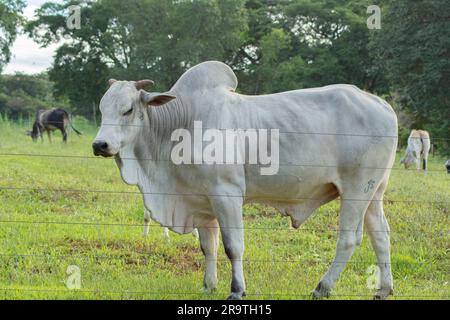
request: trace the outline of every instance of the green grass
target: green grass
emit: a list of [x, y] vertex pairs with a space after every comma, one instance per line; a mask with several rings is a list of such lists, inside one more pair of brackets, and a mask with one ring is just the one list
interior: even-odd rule
[[[60, 135], [56, 134], [51, 145], [47, 142], [34, 144], [24, 133], [27, 128], [0, 120], [0, 299], [224, 299], [228, 294], [231, 274], [229, 264], [221, 246], [219, 253], [219, 288], [214, 294], [202, 294], [203, 257], [197, 241], [190, 235], [179, 236], [171, 232], [171, 244], [164, 241], [161, 227], [153, 226], [147, 239], [142, 236], [143, 207], [141, 197], [136, 188], [124, 185], [113, 160], [92, 158], [91, 145], [96, 129], [86, 124], [76, 123], [85, 134], [81, 137], [71, 134], [67, 146], [60, 142]], [[392, 257], [395, 292], [393, 299], [448, 299], [450, 295], [449, 257], [450, 243], [449, 221], [450, 177], [443, 166], [444, 158], [431, 157], [429, 174], [425, 175], [414, 170], [402, 170], [397, 164], [391, 178], [386, 199], [413, 200], [418, 202], [403, 202], [385, 201], [385, 211], [391, 227]], [[299, 230], [290, 229], [290, 221], [270, 208], [253, 205], [246, 206], [244, 212], [246, 231], [245, 269], [248, 299], [310, 299], [309, 294], [326, 270], [333, 258], [337, 237], [338, 200], [318, 210]], [[373, 293], [367, 286], [367, 268], [377, 261], [366, 235], [362, 244], [356, 251], [337, 283], [330, 299], [370, 299]], [[68, 277], [66, 270], [71, 264], [81, 268], [81, 290], [69, 290], [65, 283]], [[50, 157], [7, 155], [24, 154], [69, 155], [82, 157]], [[109, 190], [117, 193], [84, 192], [85, 190]], [[45, 189], [74, 190], [78, 191], [53, 191]]]

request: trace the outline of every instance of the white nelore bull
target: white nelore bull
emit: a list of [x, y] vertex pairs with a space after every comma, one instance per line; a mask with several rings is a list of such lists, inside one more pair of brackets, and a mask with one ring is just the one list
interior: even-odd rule
[[[334, 261], [313, 292], [316, 299], [327, 296], [362, 238], [364, 224], [374, 247], [380, 269], [380, 282], [375, 298], [385, 298], [392, 293], [393, 287], [391, 270], [389, 228], [383, 210], [383, 196], [386, 189], [397, 146], [397, 118], [391, 107], [383, 100], [350, 85], [333, 85], [321, 88], [298, 90], [268, 95], [250, 96], [236, 93], [237, 81], [235, 74], [227, 65], [219, 62], [204, 62], [188, 70], [167, 93], [145, 92], [142, 87], [152, 81], [110, 81], [111, 85], [101, 100], [102, 125], [93, 143], [94, 155], [114, 156], [124, 182], [139, 187], [152, 219], [178, 233], [187, 233], [198, 227], [201, 247], [206, 259], [204, 285], [206, 290], [213, 290], [217, 284], [216, 263], [220, 229], [225, 251], [232, 265], [231, 299], [239, 299], [246, 294], [243, 265], [244, 243], [243, 204], [249, 202], [258, 202], [272, 205], [291, 218], [292, 224], [296, 229], [320, 206], [340, 197], [339, 237]], [[193, 131], [194, 121], [201, 121], [205, 128], [228, 129], [279, 129], [279, 171], [272, 175], [261, 175], [261, 164], [174, 164], [171, 160], [171, 151], [178, 141], [172, 141], [171, 135], [177, 128]]]
[[424, 130], [412, 130], [408, 139], [408, 143], [405, 156], [401, 159], [400, 163], [404, 165], [406, 169], [415, 163], [416, 165], [416, 169], [420, 171], [420, 167], [421, 161], [423, 170], [427, 170], [428, 157], [431, 145], [430, 137], [428, 132]]

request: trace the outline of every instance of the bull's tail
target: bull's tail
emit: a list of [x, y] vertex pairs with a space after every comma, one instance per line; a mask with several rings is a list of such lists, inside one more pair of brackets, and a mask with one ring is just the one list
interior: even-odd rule
[[78, 135], [82, 135], [82, 133], [73, 126], [72, 119], [71, 115], [68, 115], [68, 118], [70, 126], [74, 132]]
[[426, 172], [427, 168], [427, 163], [425, 159], [422, 159], [422, 164], [423, 170], [425, 170]]
[[71, 121], [70, 124], [71, 127], [77, 135], [82, 135], [82, 133], [78, 130], [75, 128], [74, 127]]

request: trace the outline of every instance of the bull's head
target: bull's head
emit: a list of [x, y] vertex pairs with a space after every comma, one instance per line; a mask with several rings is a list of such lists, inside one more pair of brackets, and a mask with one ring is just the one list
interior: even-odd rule
[[154, 83], [150, 80], [130, 81], [119, 81], [112, 79], [109, 81], [110, 87], [100, 101], [100, 109], [102, 116], [102, 121], [100, 129], [93, 143], [93, 151], [95, 156], [100, 155], [106, 157], [114, 156], [118, 154], [122, 148], [132, 145], [138, 135], [140, 129], [145, 125], [146, 113], [146, 108], [153, 106], [159, 106], [164, 104], [175, 98], [171, 93], [151, 93], [142, 89], [146, 86]]
[[31, 131], [29, 130], [26, 131], [26, 135], [31, 137], [34, 143], [35, 142], [36, 142], [39, 136], [41, 131], [37, 122], [36, 120], [34, 123]]
[[414, 165], [414, 164], [416, 161], [416, 159], [412, 153], [413, 152], [407, 152], [405, 156], [401, 159], [400, 164], [404, 164], [405, 169], [407, 169]]

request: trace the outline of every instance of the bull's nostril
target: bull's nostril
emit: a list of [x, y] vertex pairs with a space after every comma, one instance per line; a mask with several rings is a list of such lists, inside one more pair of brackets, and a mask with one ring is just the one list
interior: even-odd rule
[[99, 155], [107, 151], [108, 150], [108, 146], [107, 142], [103, 141], [96, 141], [92, 143], [93, 150], [95, 155]]

